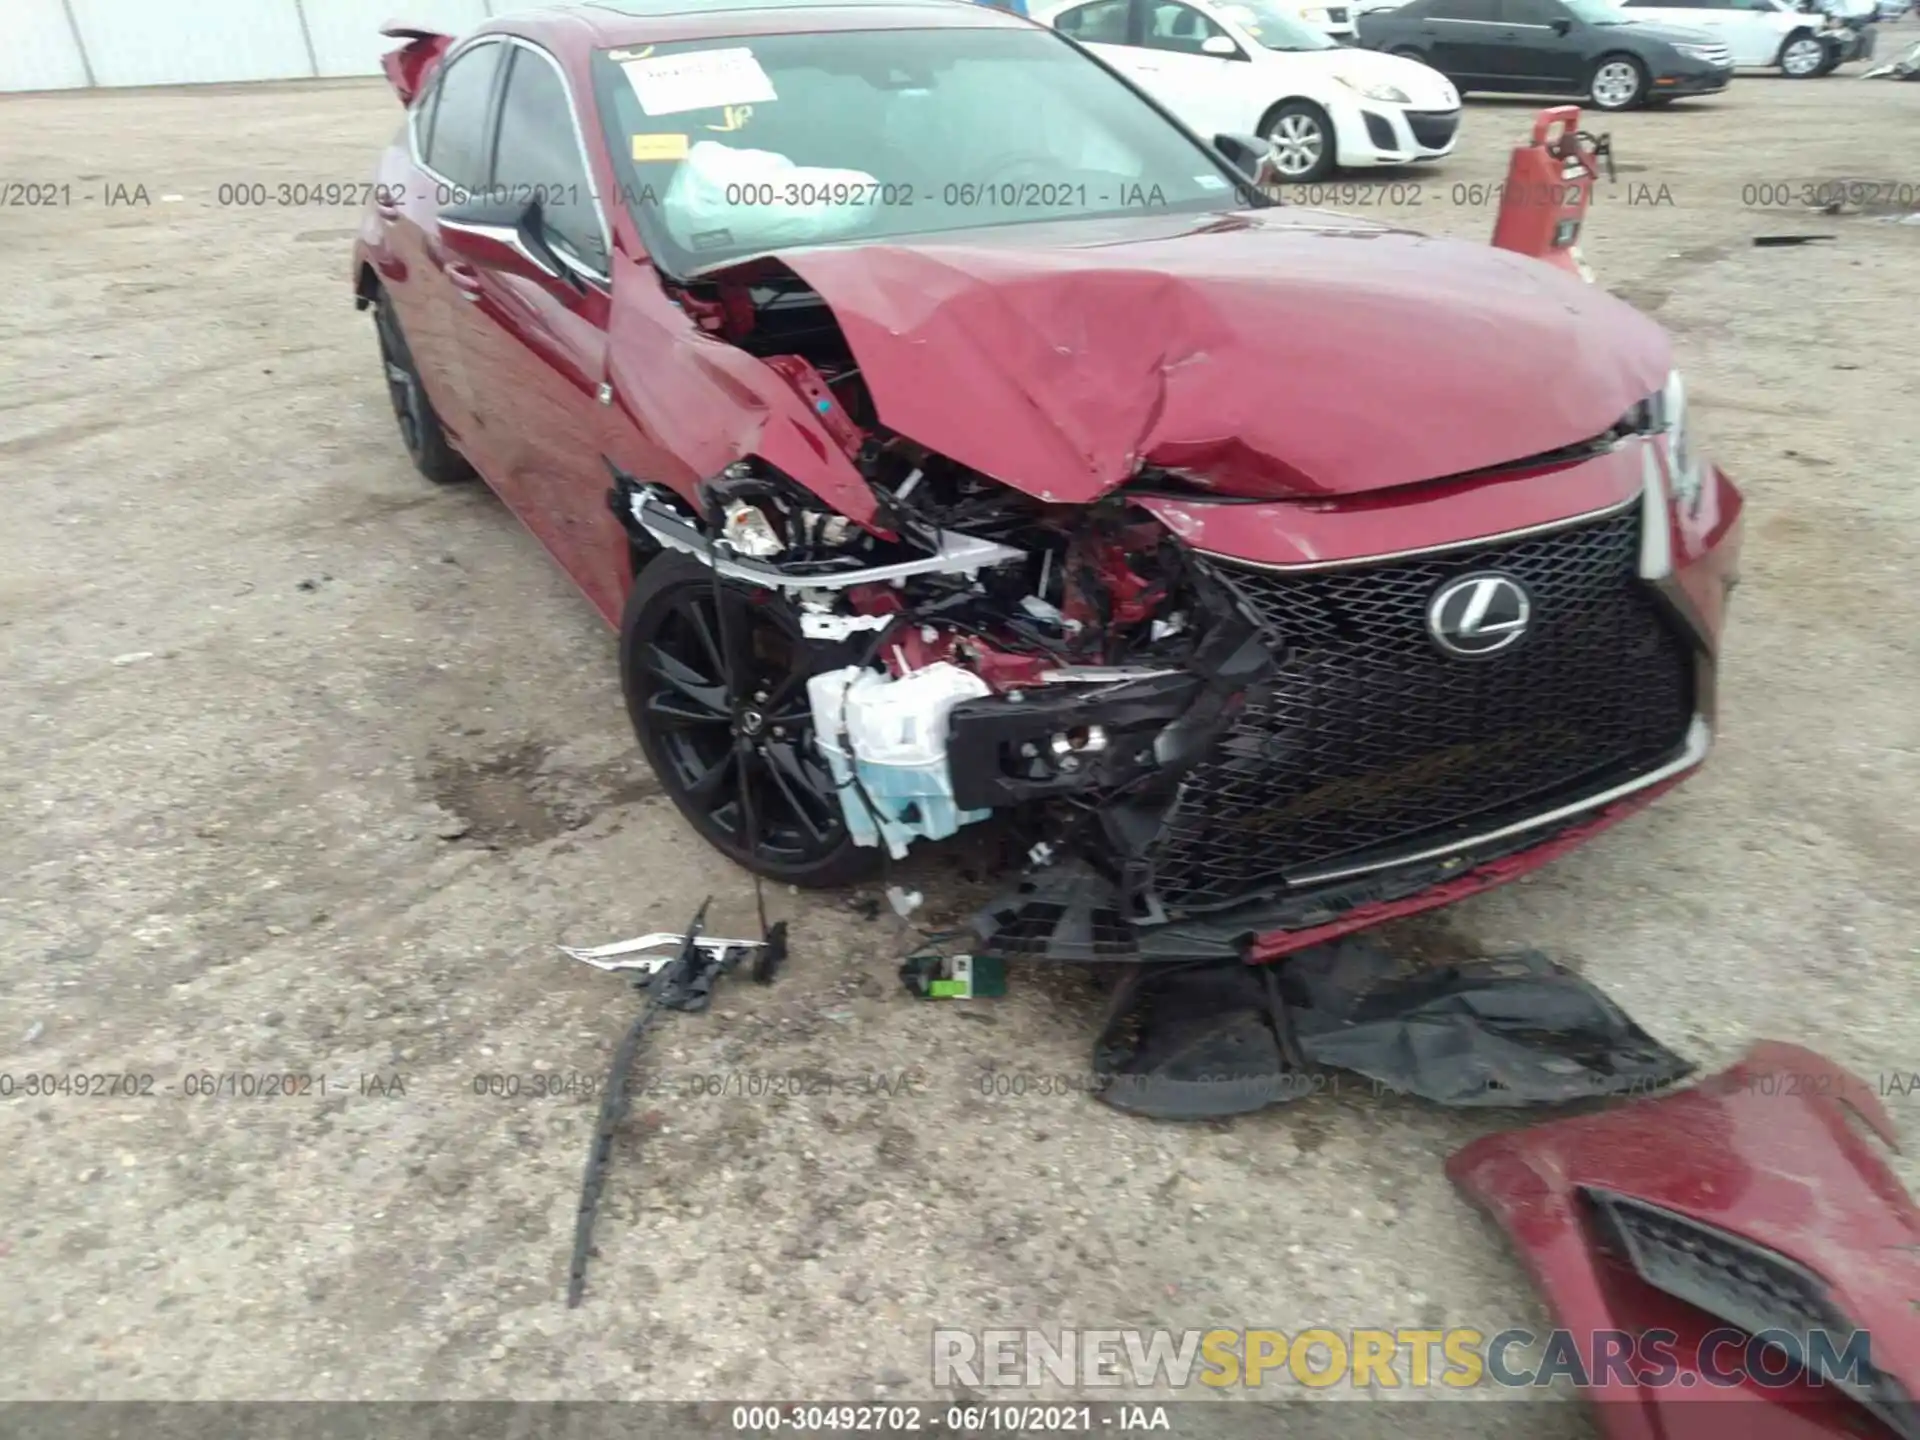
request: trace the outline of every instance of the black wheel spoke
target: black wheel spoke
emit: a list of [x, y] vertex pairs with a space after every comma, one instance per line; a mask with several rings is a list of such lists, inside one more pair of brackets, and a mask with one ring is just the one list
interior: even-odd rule
[[666, 692], [656, 692], [647, 698], [646, 709], [649, 718], [663, 729], [677, 731], [728, 726], [730, 717], [697, 700], [691, 700], [678, 694]]
[[762, 707], [770, 724], [799, 725], [811, 723], [811, 703], [805, 687], [810, 673], [805, 663], [804, 652], [796, 651], [791, 669], [771, 689], [767, 700]]
[[720, 681], [721, 705], [725, 708], [725, 680], [729, 672], [722, 656], [720, 643], [714, 627], [714, 618], [709, 612], [710, 600], [702, 596], [688, 604], [682, 612], [699, 645], [710, 668], [708, 673]]
[[728, 719], [730, 714], [724, 686], [698, 673], [656, 644], [647, 651], [648, 670], [697, 709], [718, 719]]
[[689, 798], [709, 809], [717, 817], [726, 806], [715, 802], [737, 803], [737, 782], [738, 754], [730, 747], [726, 753], [693, 780], [687, 791]]
[[835, 830], [828, 797], [820, 793], [802, 767], [792, 745], [774, 744], [766, 752], [767, 772], [774, 788], [778, 790], [792, 816], [816, 842], [826, 839]]
[[735, 694], [751, 696], [757, 688], [752, 641], [752, 633], [756, 618], [752, 608], [734, 592], [727, 592], [725, 603], [727, 608], [719, 629], [719, 646], [726, 665], [719, 673], [732, 678]]

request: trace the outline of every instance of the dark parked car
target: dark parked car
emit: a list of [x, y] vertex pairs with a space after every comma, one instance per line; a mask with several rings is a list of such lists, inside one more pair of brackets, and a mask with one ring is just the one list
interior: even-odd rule
[[693, 832], [761, 875], [826, 886], [991, 815], [1031, 864], [982, 953], [1093, 959], [1281, 953], [1506, 882], [1577, 846], [1696, 770], [1713, 739], [1716, 644], [1739, 549], [1740, 492], [1690, 441], [1684, 388], [1661, 328], [1600, 288], [1513, 252], [1272, 201], [1256, 180], [1258, 141], [1197, 137], [1062, 34], [987, 6], [928, 0], [819, 4], [748, 0], [611, 0], [493, 21], [463, 42], [418, 31], [387, 63], [408, 115], [382, 157], [354, 252], [353, 296], [371, 312], [405, 447], [432, 481], [480, 473], [618, 630], [625, 697], [642, 749]]
[[1463, 94], [1472, 91], [1583, 96], [1597, 110], [1620, 111], [1725, 89], [1734, 72], [1730, 47], [1707, 32], [1639, 21], [1606, 0], [1412, 0], [1399, 8], [1362, 14], [1357, 35], [1362, 46], [1422, 61], [1446, 75]]

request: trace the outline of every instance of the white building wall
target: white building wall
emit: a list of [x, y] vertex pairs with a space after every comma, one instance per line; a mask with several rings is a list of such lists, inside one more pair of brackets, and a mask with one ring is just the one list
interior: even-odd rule
[[71, 10], [96, 83], [107, 86], [152, 85], [310, 77], [314, 71], [297, 9], [291, 0], [64, 0]]
[[0, 92], [65, 89], [89, 86], [167, 85], [380, 74], [380, 56], [392, 44], [377, 32], [391, 19], [459, 34], [496, 15], [551, 7], [575, 0], [0, 0]]
[[61, 0], [0, 0], [0, 91], [69, 88], [89, 85], [89, 77]]

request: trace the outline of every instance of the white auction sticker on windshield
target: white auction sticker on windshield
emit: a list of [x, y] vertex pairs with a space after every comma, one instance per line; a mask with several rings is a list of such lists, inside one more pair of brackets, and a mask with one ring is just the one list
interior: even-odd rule
[[621, 66], [647, 116], [663, 116], [697, 110], [772, 102], [777, 98], [772, 82], [748, 47], [733, 48], [658, 56], [625, 62]]

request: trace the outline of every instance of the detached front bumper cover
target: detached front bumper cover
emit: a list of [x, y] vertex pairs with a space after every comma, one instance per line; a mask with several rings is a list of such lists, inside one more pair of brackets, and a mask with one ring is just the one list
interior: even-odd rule
[[[1589, 1376], [1583, 1387], [1609, 1440], [1810, 1439], [1814, 1437], [1920, 1437], [1920, 1212], [1868, 1138], [1868, 1131], [1897, 1149], [1892, 1123], [1873, 1087], [1817, 1053], [1789, 1044], [1764, 1041], [1734, 1067], [1689, 1089], [1590, 1115], [1483, 1138], [1450, 1157], [1447, 1174], [1506, 1230], [1562, 1325], [1579, 1338], [1610, 1330], [1638, 1338], [1667, 1331], [1675, 1338], [1663, 1358], [1641, 1353]], [[1726, 1359], [1771, 1350], [1764, 1383]]]

